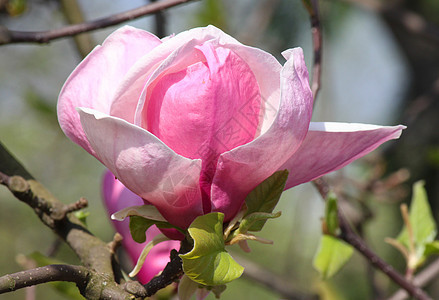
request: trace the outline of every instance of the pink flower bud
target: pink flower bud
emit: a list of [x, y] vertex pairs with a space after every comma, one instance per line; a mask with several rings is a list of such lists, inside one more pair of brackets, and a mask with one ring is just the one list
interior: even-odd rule
[[309, 85], [307, 70], [301, 48], [290, 49], [283, 52], [286, 62], [283, 66], [270, 54], [262, 50], [244, 45], [215, 27], [196, 28], [162, 40], [143, 30], [125, 26], [112, 33], [102, 45], [97, 47], [81, 62], [66, 81], [58, 99], [58, 116], [61, 127], [65, 134], [99, 160], [129, 189], [144, 200], [155, 206], [170, 223], [186, 229], [197, 216], [211, 212], [225, 213], [225, 221], [232, 219], [240, 209], [248, 193], [277, 170], [290, 170], [287, 188], [312, 180], [337, 169], [368, 153], [386, 141], [399, 137], [404, 126], [387, 127], [359, 124], [337, 123], [311, 123], [313, 99]]

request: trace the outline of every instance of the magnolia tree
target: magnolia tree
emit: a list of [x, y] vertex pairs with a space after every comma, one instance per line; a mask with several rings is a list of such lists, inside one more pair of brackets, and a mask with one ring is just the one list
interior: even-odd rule
[[[81, 260], [81, 265], [51, 264], [0, 277], [0, 292], [4, 293], [50, 281], [69, 281], [75, 283], [81, 295], [89, 299], [129, 299], [150, 297], [167, 287], [167, 297], [203, 299], [210, 294], [219, 298], [229, 282], [236, 280], [246, 271], [246, 266], [236, 261], [227, 249], [236, 244], [244, 252], [250, 252], [253, 243], [272, 244], [272, 240], [261, 231], [267, 222], [276, 222], [281, 213], [276, 207], [283, 191], [304, 183], [312, 181], [326, 203], [320, 245], [315, 254], [314, 266], [325, 280], [335, 274], [349, 259], [355, 249], [367, 259], [370, 265], [379, 269], [408, 294], [418, 299], [432, 299], [413, 281], [416, 270], [432, 254], [439, 252], [439, 242], [435, 241], [436, 228], [422, 183], [415, 184], [411, 210], [402, 205], [404, 227], [398, 238], [386, 240], [401, 252], [407, 261], [406, 274], [402, 275], [374, 253], [351, 226], [338, 204], [345, 194], [333, 190], [321, 176], [339, 169], [372, 151], [387, 141], [399, 138], [405, 126], [383, 126], [354, 123], [310, 122], [320, 82], [321, 32], [317, 1], [303, 1], [312, 21], [314, 48], [313, 81], [310, 85], [302, 48], [291, 48], [281, 52], [286, 61], [281, 63], [272, 54], [240, 42], [215, 26], [199, 27], [161, 38], [145, 30], [125, 25], [111, 33], [101, 45], [95, 47], [72, 72], [60, 90], [57, 107], [59, 125], [66, 136], [93, 156], [107, 168], [102, 183], [103, 202], [118, 234], [107, 244], [87, 230], [77, 212], [87, 205], [86, 199], [68, 205], [60, 203], [39, 183], [2, 146], [0, 181], [19, 199], [32, 207], [40, 219], [71, 247]], [[113, 17], [41, 34], [3, 31], [2, 43], [25, 42], [42, 42], [122, 22], [128, 19], [155, 12], [186, 1], [162, 1]], [[132, 260], [134, 268], [125, 274], [115, 253], [120, 243]], [[287, 291], [274, 283], [271, 288], [288, 298], [296, 299], [304, 296]]]

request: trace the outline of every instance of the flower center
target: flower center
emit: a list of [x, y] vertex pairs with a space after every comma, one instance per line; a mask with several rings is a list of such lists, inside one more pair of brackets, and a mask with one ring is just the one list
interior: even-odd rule
[[210, 187], [214, 176], [219, 155], [234, 148], [252, 141], [258, 133], [261, 107], [261, 98], [258, 84], [248, 65], [237, 55], [229, 49], [221, 47], [214, 47], [211, 43], [206, 43], [193, 50], [199, 52], [203, 60], [192, 64], [179, 71], [163, 75], [158, 78], [147, 102], [147, 106], [143, 113], [144, 123], [149, 131], [159, 138], [178, 154], [193, 159], [202, 159], [202, 166], [200, 184], [203, 196], [203, 206], [206, 212], [210, 212]]

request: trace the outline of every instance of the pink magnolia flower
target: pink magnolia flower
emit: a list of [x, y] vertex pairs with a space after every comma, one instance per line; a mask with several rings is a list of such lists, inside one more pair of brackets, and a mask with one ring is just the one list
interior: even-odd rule
[[[140, 197], [128, 190], [125, 186], [115, 179], [113, 174], [108, 171], [104, 175], [102, 187], [102, 192], [104, 203], [110, 216], [114, 213], [121, 210], [126, 207], [138, 205], [142, 205], [143, 201]], [[139, 273], [137, 274], [138, 280], [144, 284], [150, 281], [156, 275], [163, 270], [170, 259], [170, 251], [173, 249], [179, 249], [179, 241], [165, 241], [153, 247], [149, 253]], [[152, 240], [160, 232], [155, 225], [151, 227], [147, 230], [146, 235], [147, 239], [145, 243], [139, 244], [132, 239], [129, 228], [129, 219], [122, 221], [113, 221], [116, 231], [120, 233], [123, 237], [122, 243], [128, 254], [132, 260], [133, 264], [136, 264], [137, 260], [146, 244]]]
[[387, 140], [398, 138], [404, 126], [384, 127], [371, 125], [340, 123], [310, 123], [313, 100], [301, 48], [288, 49], [282, 53], [287, 60], [283, 66], [271, 55], [259, 49], [244, 45], [213, 26], [192, 29], [163, 40], [145, 31], [126, 26], [112, 33], [102, 45], [97, 47], [80, 63], [67, 80], [59, 96], [58, 107], [59, 122], [66, 135], [107, 166], [126, 187], [155, 206], [170, 223], [185, 228], [198, 216], [214, 211], [224, 213], [226, 222], [234, 217], [241, 207], [247, 194], [265, 179], [278, 170], [288, 169], [290, 173], [286, 188], [306, 182], [338, 169], [371, 151]]

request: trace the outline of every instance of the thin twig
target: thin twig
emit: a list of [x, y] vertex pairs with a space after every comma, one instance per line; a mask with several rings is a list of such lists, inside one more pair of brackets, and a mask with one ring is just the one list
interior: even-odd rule
[[[165, 12], [163, 11], [159, 11], [154, 14], [155, 29], [154, 32], [159, 38], [162, 38], [166, 36], [166, 21]], [[157, 2], [157, 0], [148, 0], [152, 3]]]
[[82, 197], [77, 201], [73, 203], [69, 204], [68, 204], [62, 207], [62, 209], [60, 209], [57, 216], [56, 216], [52, 214], [52, 217], [55, 219], [61, 220], [62, 219], [69, 213], [81, 210], [82, 209], [87, 207], [88, 205], [88, 200]]
[[53, 40], [65, 37], [77, 35], [77, 34], [103, 28], [115, 25], [127, 21], [155, 13], [174, 6], [188, 2], [193, 0], [164, 0], [161, 1], [142, 6], [122, 13], [115, 14], [111, 16], [84, 23], [67, 26], [59, 29], [35, 32], [17, 31], [10, 30], [4, 27], [0, 27], [0, 45], [15, 43], [47, 43]]
[[322, 32], [319, 14], [318, 0], [311, 0], [311, 4], [312, 10], [310, 10], [310, 15], [311, 27], [313, 46], [313, 51], [314, 55], [312, 73], [312, 83], [311, 87], [314, 99], [314, 107], [316, 102], [319, 91], [321, 87], [321, 72], [322, 50]]
[[149, 297], [155, 294], [159, 290], [171, 284], [176, 281], [184, 274], [181, 259], [176, 250], [172, 250], [170, 255], [171, 259], [164, 269], [160, 275], [155, 277], [149, 282], [144, 286], [146, 290], [146, 297]]
[[117, 250], [122, 244], [123, 237], [121, 234], [117, 233], [116, 232], [113, 238], [113, 239], [108, 245], [109, 248], [111, 253], [115, 254]]
[[46, 256], [49, 257], [54, 257], [58, 252], [62, 244], [62, 240], [58, 237], [55, 237], [55, 239], [50, 246], [46, 253]]
[[[436, 259], [435, 261], [431, 263], [423, 270], [416, 276], [414, 277], [413, 282], [416, 285], [421, 287], [426, 285], [427, 284], [439, 275], [439, 259]], [[403, 300], [408, 298], [408, 294], [405, 290], [401, 289], [396, 292], [390, 297], [389, 296], [388, 300]]]
[[[361, 254], [376, 268], [380, 270], [392, 280], [416, 299], [423, 300], [432, 299], [421, 289], [410, 282], [399, 273], [390, 265], [383, 260], [367, 246], [365, 242], [352, 230], [340, 209], [339, 208], [338, 218], [341, 232], [339, 237], [354, 247]], [[313, 181], [313, 182], [323, 199], [327, 197], [330, 187], [322, 177]]]
[[[60, 2], [64, 16], [69, 24], [77, 24], [85, 22], [84, 15], [80, 5], [77, 0], [60, 0]], [[93, 49], [97, 45], [90, 33], [85, 33], [74, 36], [75, 45], [79, 55], [83, 58], [89, 54]]]

